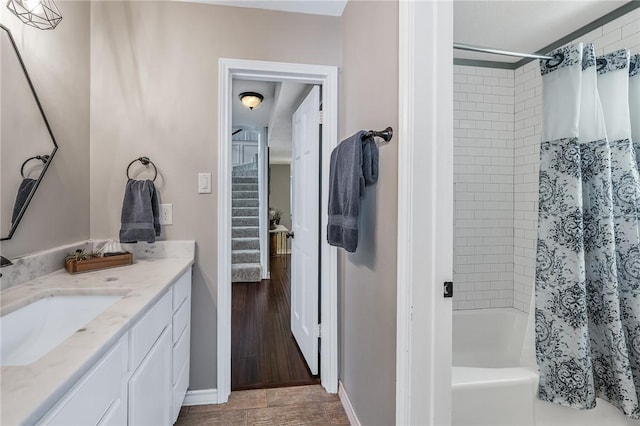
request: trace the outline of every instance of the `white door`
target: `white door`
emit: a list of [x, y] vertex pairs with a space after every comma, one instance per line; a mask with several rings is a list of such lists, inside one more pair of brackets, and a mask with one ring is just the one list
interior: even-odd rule
[[318, 86], [314, 86], [293, 116], [292, 129], [292, 163], [291, 167], [292, 183], [292, 228], [293, 232], [291, 258], [291, 329], [312, 374], [318, 374], [318, 334], [319, 270], [318, 258], [319, 242], [319, 162], [320, 140], [320, 95]]

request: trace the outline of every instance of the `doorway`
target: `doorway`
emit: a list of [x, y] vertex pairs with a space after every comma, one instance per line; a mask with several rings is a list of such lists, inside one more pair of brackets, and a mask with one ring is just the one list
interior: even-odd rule
[[[232, 157], [231, 153], [232, 113], [232, 82], [236, 79], [262, 81], [294, 82], [320, 86], [323, 103], [323, 119], [319, 174], [328, 176], [330, 153], [337, 144], [337, 67], [224, 59], [220, 59], [219, 117], [218, 184], [219, 207], [218, 222], [218, 356], [218, 379], [217, 398], [219, 403], [226, 403], [231, 389], [231, 326], [232, 288], [231, 284], [232, 212]], [[337, 352], [337, 251], [326, 243], [326, 215], [321, 215], [319, 226], [318, 257], [322, 260], [319, 271], [321, 305], [318, 325], [312, 332], [319, 332], [322, 326], [322, 344], [320, 348], [320, 382], [328, 392], [335, 393], [338, 387]], [[328, 210], [328, 180], [323, 179], [320, 186], [320, 212]]]
[[[321, 145], [319, 138], [320, 87], [302, 83], [283, 81], [257, 81], [237, 78], [232, 81], [232, 312], [231, 372], [232, 391], [318, 384], [318, 337], [315, 332], [318, 322], [319, 287], [318, 276], [319, 257], [317, 253], [319, 237], [319, 152]], [[268, 260], [263, 271], [259, 262], [262, 251]], [[243, 96], [250, 96], [253, 103], [246, 106], [242, 100]], [[261, 236], [260, 229], [268, 229], [268, 242]], [[296, 227], [295, 237], [292, 224]]]

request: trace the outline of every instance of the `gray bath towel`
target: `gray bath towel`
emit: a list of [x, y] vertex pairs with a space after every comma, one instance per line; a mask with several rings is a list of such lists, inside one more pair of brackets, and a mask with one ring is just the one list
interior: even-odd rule
[[329, 211], [327, 237], [329, 244], [343, 248], [349, 252], [355, 252], [358, 244], [358, 220], [360, 212], [360, 198], [364, 195], [365, 187], [375, 183], [378, 178], [378, 148], [373, 137], [366, 137], [363, 142], [362, 138], [368, 132], [360, 131], [340, 143], [332, 152], [330, 162], [329, 189]]
[[137, 180], [129, 179], [126, 185], [122, 209], [121, 220], [121, 228], [119, 236], [121, 243], [134, 243], [140, 241], [145, 241], [149, 243], [155, 242], [155, 237], [160, 236], [159, 211], [158, 201], [155, 186], [151, 180]]
[[26, 178], [22, 180], [19, 186], [15, 201], [13, 210], [11, 223], [14, 223], [32, 191], [37, 181], [31, 178]]

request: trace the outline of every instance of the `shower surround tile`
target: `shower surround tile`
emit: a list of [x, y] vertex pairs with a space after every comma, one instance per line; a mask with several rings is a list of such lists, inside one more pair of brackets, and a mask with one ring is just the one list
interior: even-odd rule
[[[511, 306], [525, 312], [529, 312], [534, 280], [537, 232], [539, 150], [542, 125], [542, 83], [536, 60], [512, 71], [454, 65], [454, 159], [456, 234], [454, 253], [454, 309], [475, 309], [492, 307]], [[570, 42], [593, 42], [599, 55], [624, 47], [629, 48], [632, 54], [640, 53], [640, 9], [636, 9]], [[493, 218], [497, 226], [491, 235], [490, 225]], [[497, 88], [509, 94], [495, 97]], [[511, 234], [505, 231], [511, 221]], [[505, 203], [510, 202], [512, 206], [510, 212]], [[511, 172], [504, 175], [510, 163]], [[502, 275], [496, 273], [503, 266]], [[490, 112], [503, 114], [501, 115], [485, 114]]]
[[455, 215], [454, 280], [454, 309], [472, 309], [513, 306], [513, 150], [514, 78], [513, 71], [474, 67], [454, 66], [454, 169]]

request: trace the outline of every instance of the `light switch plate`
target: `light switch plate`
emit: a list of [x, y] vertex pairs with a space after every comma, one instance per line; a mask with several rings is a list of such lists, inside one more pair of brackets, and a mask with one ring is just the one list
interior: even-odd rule
[[210, 193], [212, 192], [211, 187], [211, 173], [198, 173], [198, 193], [202, 194], [206, 193]]
[[160, 225], [172, 225], [173, 221], [172, 216], [172, 204], [160, 204], [160, 214], [159, 221]]

